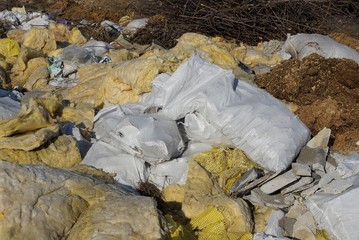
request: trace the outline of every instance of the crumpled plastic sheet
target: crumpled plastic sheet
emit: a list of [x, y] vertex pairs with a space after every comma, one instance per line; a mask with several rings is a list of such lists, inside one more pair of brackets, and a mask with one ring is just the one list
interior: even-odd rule
[[149, 94], [141, 101], [144, 105], [162, 107], [161, 113], [174, 121], [185, 117], [189, 114], [197, 112], [203, 115], [206, 120], [216, 128], [237, 147], [243, 150], [251, 159], [267, 169], [274, 171], [280, 171], [286, 169], [296, 156], [301, 148], [310, 139], [310, 131], [295, 115], [288, 110], [284, 104], [263, 90], [236, 79], [231, 72], [209, 63], [196, 55], [181, 65], [171, 77], [161, 75], [153, 83], [155, 91]]
[[282, 48], [281, 52], [285, 59], [287, 59], [291, 56], [295, 58], [300, 60], [309, 55], [315, 53], [320, 55], [326, 58], [345, 58], [354, 60], [359, 65], [359, 53], [355, 50], [351, 48], [337, 42], [330, 37], [318, 34], [297, 34], [292, 36], [288, 35], [287, 39]]

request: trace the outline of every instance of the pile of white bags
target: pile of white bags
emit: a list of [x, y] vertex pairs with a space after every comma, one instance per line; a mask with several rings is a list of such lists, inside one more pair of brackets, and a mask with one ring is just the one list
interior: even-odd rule
[[[206, 61], [196, 55], [181, 65], [173, 75], [159, 75], [153, 82], [153, 91], [142, 98], [142, 103], [108, 107], [100, 111], [95, 118], [94, 129], [97, 140], [82, 162], [117, 174], [116, 178], [120, 183], [135, 187], [139, 181], [145, 181], [149, 179], [158, 186], [162, 187], [172, 183], [186, 183], [187, 159], [192, 154], [184, 153], [185, 158], [179, 158], [185, 147], [181, 134], [176, 123], [180, 121], [184, 128], [186, 137], [192, 142], [196, 142], [237, 147], [243, 150], [253, 160], [267, 169], [274, 171], [280, 171], [286, 169], [297, 155], [302, 146], [306, 144], [310, 136], [308, 128], [281, 102], [262, 90], [235, 78], [231, 71], [223, 69]], [[147, 108], [160, 109], [159, 112], [149, 114], [145, 113]], [[192, 153], [197, 152], [189, 148]]]

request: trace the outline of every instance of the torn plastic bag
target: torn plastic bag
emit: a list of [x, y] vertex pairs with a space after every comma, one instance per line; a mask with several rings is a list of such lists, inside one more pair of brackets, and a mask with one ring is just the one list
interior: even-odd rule
[[48, 68], [54, 78], [48, 83], [53, 86], [68, 87], [72, 87], [78, 84], [77, 73], [78, 69], [83, 66], [93, 63], [97, 62], [96, 57], [90, 52], [83, 48], [79, 46], [71, 46], [65, 47], [62, 54], [57, 58], [49, 58], [49, 61], [53, 64]]
[[109, 173], [116, 173], [115, 180], [122, 184], [135, 188], [140, 182], [144, 182], [148, 177], [144, 161], [117, 148], [109, 144], [102, 141], [97, 141], [99, 142], [94, 143], [88, 152], [81, 164], [84, 164], [95, 167]]
[[195, 112], [196, 113], [187, 114], [184, 120], [183, 126], [184, 126], [186, 132], [186, 136], [191, 140], [195, 140], [200, 142], [207, 143], [215, 145], [228, 146], [234, 146], [234, 144], [230, 141], [222, 134], [220, 130], [216, 128], [205, 119], [201, 113]]
[[[140, 114], [139, 109], [131, 110], [131, 106], [135, 106], [133, 103], [132, 105], [114, 106], [99, 112], [99, 116], [95, 118], [95, 124], [94, 129], [97, 138], [102, 140], [129, 153], [141, 158], [146, 157], [146, 161], [153, 163], [160, 161], [169, 160], [180, 155], [184, 148], [184, 144], [177, 126], [176, 122], [165, 117], [155, 114]], [[129, 114], [133, 110], [133, 115]]]
[[92, 54], [97, 57], [99, 57], [104, 54], [108, 52], [110, 49], [114, 49], [113, 48], [109, 43], [102, 41], [91, 40], [89, 41], [83, 45], [82, 44], [82, 48], [86, 49], [88, 51]]
[[15, 26], [17, 26], [21, 24], [20, 19], [19, 19], [17, 14], [13, 12], [8, 10], [5, 10], [0, 12], [0, 21]]
[[127, 35], [132, 35], [138, 30], [146, 26], [148, 21], [148, 19], [147, 18], [143, 18], [141, 19], [137, 19], [133, 20], [127, 24], [127, 25], [123, 30], [122, 32]]
[[161, 113], [173, 120], [178, 120], [191, 113], [198, 112], [210, 123], [219, 130], [237, 147], [243, 150], [251, 159], [267, 169], [274, 171], [280, 171], [286, 169], [309, 139], [310, 131], [294, 114], [289, 111], [283, 103], [273, 97], [267, 92], [235, 78], [231, 71], [223, 69], [202, 59], [197, 54], [182, 64], [170, 78], [159, 86], [154, 86], [161, 91], [155, 96], [147, 96], [145, 98], [161, 104], [162, 109]]
[[287, 39], [282, 48], [282, 54], [284, 54], [284, 58], [287, 59], [289, 58], [283, 53], [287, 53], [293, 57], [300, 60], [309, 55], [315, 53], [322, 56], [326, 58], [345, 58], [354, 60], [359, 65], [359, 53], [355, 50], [351, 48], [341, 44], [337, 42], [330, 37], [318, 34], [297, 34], [293, 36], [288, 35]]
[[161, 190], [169, 185], [174, 184], [178, 184], [182, 185], [186, 183], [187, 176], [188, 170], [188, 158], [183, 157], [179, 158], [157, 164], [151, 165], [148, 170], [149, 172], [149, 176], [148, 181], [156, 185]]
[[[307, 207], [311, 212], [317, 224], [320, 229], [325, 229], [329, 235], [330, 239], [337, 240], [342, 240], [359, 239], [359, 233], [357, 225], [355, 224], [359, 222], [359, 210], [358, 206], [359, 192], [359, 187], [357, 186], [341, 194], [337, 194], [317, 193], [309, 197], [305, 203]], [[358, 178], [356, 181], [358, 185]]]
[[78, 66], [82, 66], [87, 64], [94, 63], [96, 62], [96, 58], [90, 52], [83, 48], [79, 46], [73, 45], [69, 45], [71, 46], [66, 47], [60, 57], [61, 60], [63, 61], [67, 61], [72, 62]]
[[49, 16], [46, 14], [44, 14], [40, 16], [32, 19], [24, 23], [21, 28], [24, 30], [29, 30], [33, 27], [41, 27], [45, 28], [49, 25], [50, 21]]
[[118, 24], [108, 20], [105, 20], [101, 22], [100, 26], [104, 28], [109, 32], [111, 32], [120, 33], [123, 29], [123, 27], [122, 26]]
[[15, 94], [9, 91], [4, 90], [0, 89], [0, 121], [4, 119], [8, 118], [16, 114], [20, 109], [21, 104], [19, 100]]
[[85, 157], [81, 164], [89, 165], [103, 170], [109, 173], [116, 173], [115, 180], [122, 184], [133, 188], [137, 188], [139, 183], [149, 181], [161, 189], [171, 184], [184, 184], [187, 178], [187, 158], [179, 158], [150, 166], [145, 163], [146, 159], [141, 159], [107, 143], [100, 141], [94, 143]]
[[346, 155], [339, 154], [337, 153], [333, 153], [332, 156], [335, 160], [338, 165], [336, 169], [336, 170], [343, 178], [347, 178], [359, 174], [359, 152], [351, 152], [350, 154]]

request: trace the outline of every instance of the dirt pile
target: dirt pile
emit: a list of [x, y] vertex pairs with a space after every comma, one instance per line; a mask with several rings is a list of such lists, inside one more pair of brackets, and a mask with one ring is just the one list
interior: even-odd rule
[[333, 38], [334, 40], [338, 42], [354, 49], [357, 51], [359, 51], [359, 40], [350, 36], [347, 35], [343, 33], [334, 32], [330, 34], [329, 33], [329, 37]]
[[288, 60], [277, 66], [269, 73], [258, 77], [257, 85], [265, 89], [277, 98], [293, 103], [299, 106], [298, 110], [295, 112], [304, 123], [309, 127], [313, 134], [318, 133], [322, 128], [326, 127], [332, 130], [334, 141], [334, 150], [344, 153], [351, 151], [358, 151], [359, 147], [356, 143], [359, 138], [359, 66], [353, 61], [345, 59], [326, 59], [318, 55], [314, 54], [305, 58], [301, 61], [297, 60]]

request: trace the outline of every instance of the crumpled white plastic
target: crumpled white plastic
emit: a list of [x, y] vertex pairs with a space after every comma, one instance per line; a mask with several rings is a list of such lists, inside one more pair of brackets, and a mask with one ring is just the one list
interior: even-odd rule
[[337, 240], [344, 240], [359, 239], [359, 233], [357, 225], [355, 224], [359, 222], [359, 209], [357, 204], [359, 197], [359, 187], [355, 187], [343, 193], [337, 194], [317, 193], [309, 197], [305, 203], [307, 207], [311, 212], [317, 224], [320, 229], [324, 229], [328, 232], [330, 239]]
[[337, 153], [333, 153], [332, 156], [336, 161], [338, 166], [337, 165], [336, 172], [337, 172], [344, 178], [348, 178], [359, 174], [359, 152], [351, 152], [350, 154], [344, 155]]
[[[354, 60], [359, 65], [359, 53], [355, 50], [351, 48], [337, 42], [330, 37], [318, 34], [298, 34], [291, 36], [289, 33], [287, 39], [282, 48], [282, 55], [288, 54], [294, 58], [298, 59], [302, 59], [310, 54], [315, 53], [320, 55], [326, 58], [345, 58]], [[289, 58], [284, 56], [284, 60]]]
[[97, 57], [99, 57], [104, 54], [108, 52], [109, 52], [110, 49], [114, 49], [113, 48], [109, 43], [102, 41], [91, 40], [89, 41], [83, 45], [82, 44], [82, 48], [86, 49], [88, 51], [92, 54]]
[[286, 169], [309, 139], [310, 131], [294, 114], [289, 111], [283, 103], [273, 97], [267, 92], [235, 78], [231, 71], [223, 69], [204, 60], [196, 55], [181, 65], [173, 75], [165, 81], [166, 76], [160, 76], [160, 80], [155, 79], [153, 83], [155, 91], [153, 95], [149, 94], [142, 100], [142, 104], [161, 104], [161, 113], [174, 120], [184, 118], [189, 114], [200, 113], [208, 123], [221, 132], [235, 146], [243, 150], [251, 159], [267, 169], [274, 171], [280, 171]]
[[[146, 162], [153, 163], [169, 160], [179, 156], [184, 149], [184, 143], [177, 126], [176, 122], [158, 114], [143, 114], [144, 108], [140, 106], [133, 105], [113, 106], [99, 112], [96, 117], [94, 123], [94, 130], [96, 134], [96, 138], [119, 148], [128, 153], [136, 156], [140, 158], [146, 158]], [[130, 107], [136, 107], [133, 109]]]
[[137, 188], [141, 182], [145, 182], [147, 181], [156, 185], [160, 189], [161, 189], [171, 184], [185, 184], [188, 170], [187, 165], [188, 158], [184, 157], [152, 165], [146, 164], [146, 158], [139, 158], [120, 149], [102, 141], [98, 141], [93, 144], [81, 164], [89, 165], [103, 170], [109, 173], [114, 173], [115, 175], [114, 179], [121, 184], [128, 186], [132, 188]]

